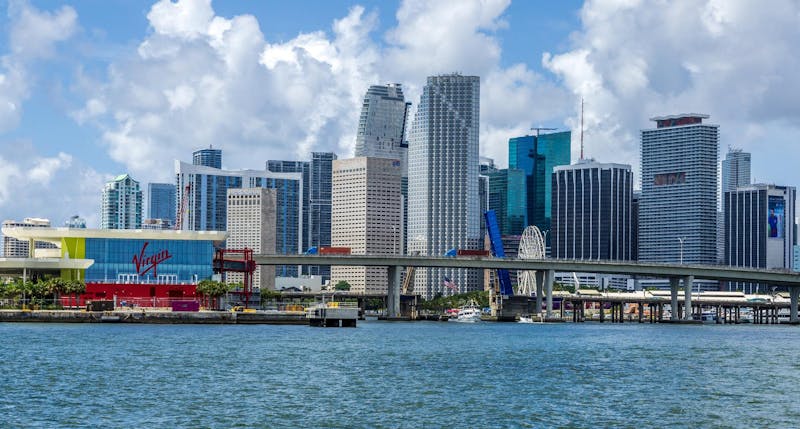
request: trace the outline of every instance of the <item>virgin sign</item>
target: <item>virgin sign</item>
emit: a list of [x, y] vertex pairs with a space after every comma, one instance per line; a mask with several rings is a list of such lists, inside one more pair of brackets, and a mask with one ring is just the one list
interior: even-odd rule
[[165, 249], [159, 252], [145, 256], [145, 252], [150, 242], [145, 242], [140, 251], [139, 255], [134, 255], [132, 261], [135, 266], [138, 275], [142, 276], [151, 270], [153, 271], [153, 276], [157, 278], [157, 266], [161, 263], [171, 258], [172, 256], [170, 252]]

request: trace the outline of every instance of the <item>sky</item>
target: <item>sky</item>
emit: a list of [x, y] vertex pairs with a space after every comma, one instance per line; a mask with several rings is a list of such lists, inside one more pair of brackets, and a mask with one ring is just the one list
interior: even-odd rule
[[692, 112], [710, 114], [709, 122], [720, 126], [722, 158], [729, 146], [752, 152], [753, 181], [795, 186], [800, 182], [798, 139], [800, 132], [800, 79], [800, 2], [789, 0], [772, 0], [768, 8], [753, 0], [662, 0], [548, 1], [543, 0], [263, 1], [37, 1], [0, 0], [0, 219], [47, 218], [59, 226], [72, 214], [84, 217], [90, 227], [98, 226], [102, 185], [118, 174], [129, 173], [145, 187], [148, 182], [174, 182], [174, 160], [191, 161], [191, 151], [212, 145], [223, 150], [223, 168], [263, 169], [267, 159], [307, 159], [311, 151], [335, 151], [341, 159], [352, 156], [361, 101], [368, 85], [391, 82], [403, 83], [408, 101], [416, 105], [427, 75], [455, 72], [481, 76], [480, 152], [502, 167], [507, 166], [507, 140], [540, 125], [573, 131], [573, 161], [579, 157], [580, 99], [585, 99], [584, 127], [585, 155], [603, 162], [630, 163], [639, 177], [639, 130], [652, 127], [652, 116]]

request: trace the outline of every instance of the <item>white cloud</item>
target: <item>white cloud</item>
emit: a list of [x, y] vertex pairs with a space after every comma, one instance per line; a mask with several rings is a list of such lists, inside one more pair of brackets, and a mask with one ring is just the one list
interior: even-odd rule
[[60, 152], [56, 157], [44, 158], [39, 158], [34, 161], [32, 166], [26, 172], [27, 179], [29, 179], [32, 183], [40, 185], [49, 185], [54, 175], [60, 170], [69, 168], [72, 163], [72, 156], [62, 152]]
[[[136, 54], [110, 65], [107, 80], [86, 85], [86, 105], [72, 113], [76, 120], [99, 124], [109, 155], [143, 180], [171, 180], [171, 159], [187, 159], [195, 149], [212, 145], [223, 149], [226, 168], [261, 168], [267, 159], [305, 159], [310, 151], [335, 151], [342, 157], [351, 156], [363, 94], [370, 83], [403, 82], [408, 100], [416, 104], [427, 75], [458, 71], [482, 76], [482, 153], [495, 157], [502, 166], [507, 158], [507, 139], [541, 121], [549, 121], [565, 111], [564, 92], [520, 63], [507, 68], [500, 66], [501, 48], [495, 31], [507, 25], [502, 15], [509, 0], [426, 2], [414, 0], [405, 1], [397, 12], [398, 25], [383, 35], [376, 35], [377, 15], [357, 5], [331, 24], [331, 29], [302, 33], [284, 42], [266, 41], [254, 16], [244, 15], [229, 18], [216, 16], [208, 1], [180, 1], [175, 3], [164, 0], [153, 5], [148, 16], [153, 31], [139, 44]], [[548, 103], [536, 102], [543, 97], [550, 99]]]
[[[651, 126], [647, 119], [652, 116], [688, 112], [710, 113], [710, 122], [721, 124], [723, 155], [726, 145], [742, 147], [753, 152], [754, 171], [758, 164], [766, 135], [770, 146], [786, 153], [793, 153], [796, 133], [800, 123], [800, 106], [796, 101], [800, 87], [795, 75], [800, 66], [796, 43], [800, 36], [797, 18], [800, 6], [797, 2], [777, 0], [768, 7], [753, 2], [732, 0], [708, 0], [703, 2], [685, 0], [657, 6], [651, 2], [631, 1], [587, 1], [581, 12], [582, 29], [573, 35], [573, 49], [554, 55], [547, 53], [543, 56], [543, 65], [558, 76], [567, 90], [586, 99], [586, 140], [588, 154], [601, 160], [632, 163], [638, 172], [639, 130]], [[777, 157], [769, 180], [797, 182], [787, 171], [792, 171], [797, 157]], [[575, 113], [568, 123], [577, 126], [579, 108], [576, 104]]]
[[38, 152], [30, 141], [0, 140], [0, 163], [4, 166], [0, 171], [0, 216], [4, 219], [20, 220], [26, 217], [36, 217], [49, 218], [54, 226], [58, 226], [71, 215], [77, 214], [87, 219], [87, 224], [97, 227], [100, 207], [101, 193], [106, 177], [82, 162], [80, 158], [61, 151], [53, 156], [44, 156]]
[[41, 11], [23, 1], [12, 1], [9, 5], [9, 51], [0, 57], [0, 133], [13, 129], [17, 126], [21, 117], [23, 102], [29, 97], [30, 89], [35, 77], [31, 70], [32, 62], [52, 56], [56, 44], [67, 39], [73, 35], [77, 27], [77, 15], [73, 8], [65, 6], [55, 12]]

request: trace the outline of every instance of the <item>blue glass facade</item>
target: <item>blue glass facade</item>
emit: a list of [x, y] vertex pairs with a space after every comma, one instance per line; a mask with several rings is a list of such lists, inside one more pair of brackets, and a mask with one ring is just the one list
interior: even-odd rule
[[213, 241], [181, 240], [110, 239], [106, 238], [85, 238], [85, 257], [96, 261], [85, 273], [85, 281], [90, 282], [195, 283], [199, 280], [210, 278], [212, 274], [212, 264], [214, 253]]
[[204, 149], [198, 150], [193, 153], [193, 164], [198, 165], [210, 167], [220, 169], [222, 168], [222, 151], [219, 149], [207, 148], [209, 149]]
[[[554, 167], [562, 165], [569, 165], [571, 157], [571, 132], [567, 131], [536, 136], [526, 136], [509, 139], [509, 169], [516, 169], [524, 171], [526, 175], [526, 218], [523, 225], [535, 225], [541, 230], [546, 232], [551, 227], [552, 175]], [[519, 230], [507, 231], [511, 234], [516, 235], [523, 233], [524, 226]]]
[[169, 220], [171, 225], [175, 223], [176, 205], [176, 187], [174, 184], [160, 183], [148, 183], [148, 218], [153, 219], [160, 219]]

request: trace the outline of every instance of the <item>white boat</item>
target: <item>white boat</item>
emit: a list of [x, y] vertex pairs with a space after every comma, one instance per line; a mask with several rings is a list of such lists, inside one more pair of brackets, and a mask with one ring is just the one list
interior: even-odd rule
[[481, 321], [481, 308], [477, 306], [474, 302], [471, 302], [461, 307], [460, 307], [456, 317], [452, 319], [450, 319], [451, 321], [472, 323]]
[[536, 323], [543, 323], [542, 317], [541, 319], [540, 317], [538, 321], [534, 321], [532, 316], [519, 316], [519, 319], [517, 323], [523, 323], [527, 324]]
[[717, 321], [717, 316], [716, 312], [712, 311], [703, 311], [701, 314], [701, 319], [700, 319], [702, 323], [716, 323]]

